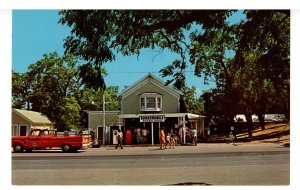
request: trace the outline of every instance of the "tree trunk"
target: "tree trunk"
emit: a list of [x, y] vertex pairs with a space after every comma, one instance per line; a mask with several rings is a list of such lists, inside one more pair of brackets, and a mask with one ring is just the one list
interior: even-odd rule
[[289, 121], [290, 121], [290, 110], [288, 109], [285, 114], [286, 120]]
[[258, 116], [259, 121], [261, 129], [264, 130], [265, 130], [264, 119], [265, 119], [265, 115], [261, 113], [259, 113]]
[[253, 122], [252, 121], [252, 114], [245, 114], [247, 122], [248, 130], [248, 134], [249, 138], [252, 138]]

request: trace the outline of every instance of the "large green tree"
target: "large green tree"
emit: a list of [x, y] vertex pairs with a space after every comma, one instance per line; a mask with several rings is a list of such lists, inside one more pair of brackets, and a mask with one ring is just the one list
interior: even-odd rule
[[[179, 58], [175, 59], [166, 67], [161, 70], [162, 77], [173, 76], [167, 83], [172, 83], [177, 89], [182, 90], [185, 85], [185, 70], [191, 65], [194, 69], [196, 76], [203, 77], [207, 80], [214, 80], [216, 88], [206, 95], [206, 99], [211, 101], [210, 105], [217, 107], [206, 113], [224, 117], [229, 126], [233, 120], [233, 116], [238, 113], [244, 113], [248, 115], [266, 113], [272, 108], [272, 112], [282, 112], [283, 107], [288, 114], [288, 108], [289, 96], [289, 50], [290, 12], [285, 10], [248, 10], [244, 11], [226, 10], [150, 10], [146, 11], [138, 10], [91, 10], [83, 11], [65, 10], [60, 12], [61, 16], [60, 23], [68, 25], [72, 28], [72, 33], [65, 41], [66, 53], [72, 53], [82, 58], [97, 69], [101, 68], [103, 63], [115, 60], [115, 53], [121, 53], [125, 56], [134, 54], [138, 55], [143, 48], [154, 48], [167, 49], [178, 54]], [[241, 19], [235, 22], [230, 22], [231, 14], [241, 14]]]
[[184, 86], [185, 80], [185, 76], [182, 72], [187, 68], [187, 62], [186, 53], [189, 47], [189, 31], [193, 28], [207, 30], [214, 28], [222, 28], [226, 19], [231, 13], [231, 11], [217, 10], [216, 11], [210, 10], [195, 11], [179, 10], [153, 10], [149, 11], [139, 10], [89, 10], [85, 11], [81, 10], [66, 10], [60, 12], [61, 16], [60, 23], [68, 25], [72, 28], [72, 35], [66, 38], [65, 43], [66, 53], [71, 53], [80, 56], [91, 64], [96, 68], [100, 68], [103, 63], [115, 60], [115, 53], [121, 53], [126, 56], [135, 54], [139, 55], [141, 49], [146, 48], [158, 48], [167, 49], [180, 55], [180, 59], [175, 60], [170, 66], [162, 70], [163, 75], [172, 75], [174, 79], [168, 82], [174, 82], [175, 87], [180, 89]]
[[[60, 58], [56, 52], [48, 54], [45, 54], [42, 59], [29, 66], [29, 71], [23, 74], [14, 74], [12, 87], [13, 91], [13, 97], [21, 96], [18, 101], [13, 101], [13, 106], [22, 108], [22, 107], [43, 113], [51, 120], [55, 123], [58, 130], [67, 130], [67, 129], [79, 127], [80, 118], [79, 113], [80, 108], [76, 100], [72, 97], [77, 89], [80, 88], [80, 81], [77, 70], [77, 59], [73, 56], [66, 55]], [[20, 88], [17, 82], [21, 80], [22, 91], [18, 90]]]
[[[105, 89], [94, 89], [94, 85], [91, 83], [96, 83], [98, 81], [85, 81], [80, 77], [89, 71], [89, 77], [98, 72], [95, 69], [86, 65], [80, 65], [76, 56], [67, 55], [60, 57], [56, 52], [48, 54], [45, 54], [42, 59], [33, 64], [30, 65], [27, 72], [22, 74], [13, 72], [12, 77], [12, 106], [15, 108], [20, 108], [37, 111], [44, 114], [55, 123], [58, 130], [60, 131], [72, 129], [87, 128], [87, 111], [98, 110], [102, 110], [103, 106], [102, 95], [105, 93], [107, 103], [106, 110], [119, 110], [119, 106], [118, 87], [109, 87]], [[105, 73], [105, 69], [102, 69], [101, 73]]]
[[[262, 129], [264, 129], [264, 113], [284, 113], [289, 120], [289, 104], [290, 96], [289, 92], [290, 70], [290, 15], [289, 11], [268, 11], [264, 10], [260, 11], [253, 11], [245, 11], [247, 22], [239, 25], [239, 41], [234, 62], [231, 69], [235, 72], [235, 85], [242, 90], [242, 98], [239, 104], [248, 118], [250, 129], [251, 127], [251, 114], [258, 114]], [[249, 137], [251, 133], [249, 129]]]

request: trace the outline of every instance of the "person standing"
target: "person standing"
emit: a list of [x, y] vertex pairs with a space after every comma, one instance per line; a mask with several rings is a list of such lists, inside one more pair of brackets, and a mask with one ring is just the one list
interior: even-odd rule
[[142, 143], [141, 129], [138, 127], [136, 130], [136, 140], [138, 144]]
[[178, 143], [183, 144], [183, 125], [180, 125], [178, 132], [179, 137], [178, 142]]
[[175, 135], [173, 131], [173, 129], [171, 129], [170, 132], [170, 149], [172, 144], [173, 148], [174, 150], [175, 148]]
[[147, 135], [148, 133], [147, 129], [143, 128], [142, 127], [142, 131], [141, 131], [143, 143], [146, 143], [147, 141]]
[[122, 143], [123, 139], [123, 134], [121, 130], [119, 128], [117, 134], [118, 139], [118, 143], [115, 148], [117, 149], [120, 145], [121, 149], [123, 149]]
[[160, 131], [160, 148], [161, 150], [165, 149], [165, 138], [164, 127], [162, 127]]
[[197, 133], [196, 129], [192, 127], [190, 131], [190, 135], [192, 140], [191, 141], [192, 146], [193, 145], [197, 145]]

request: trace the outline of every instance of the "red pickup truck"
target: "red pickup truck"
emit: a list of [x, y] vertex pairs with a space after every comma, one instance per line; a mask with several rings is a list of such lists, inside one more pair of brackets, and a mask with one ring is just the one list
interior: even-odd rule
[[61, 148], [63, 152], [77, 152], [83, 146], [82, 141], [82, 136], [57, 136], [55, 132], [56, 131], [45, 130], [35, 129], [30, 132], [28, 136], [16, 136], [12, 137], [12, 147], [15, 153], [16, 152], [22, 152], [25, 150], [26, 152], [30, 152], [33, 150], [43, 150], [50, 149], [56, 147], [57, 147]]

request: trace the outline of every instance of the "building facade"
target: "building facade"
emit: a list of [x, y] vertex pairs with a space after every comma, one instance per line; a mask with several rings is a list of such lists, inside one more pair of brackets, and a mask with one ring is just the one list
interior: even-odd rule
[[16, 109], [12, 109], [12, 133], [11, 131], [12, 136], [24, 136], [28, 135], [29, 131], [32, 129], [46, 129], [53, 130], [54, 128], [54, 124], [44, 115], [38, 112], [26, 110]]
[[180, 113], [180, 101], [181, 92], [165, 85], [165, 83], [150, 73], [126, 89], [120, 94], [121, 98], [121, 110], [117, 111], [103, 112], [95, 112], [93, 111], [89, 112], [89, 130], [95, 131], [97, 138], [101, 140], [103, 144], [115, 144], [116, 142], [115, 132], [119, 127], [124, 132], [124, 144], [159, 144], [159, 132], [162, 127], [164, 127], [166, 133], [173, 129], [177, 135], [180, 142], [184, 144], [189, 141], [189, 128], [194, 127], [197, 131], [198, 138], [204, 137], [204, 116], [202, 116], [190, 113]]

